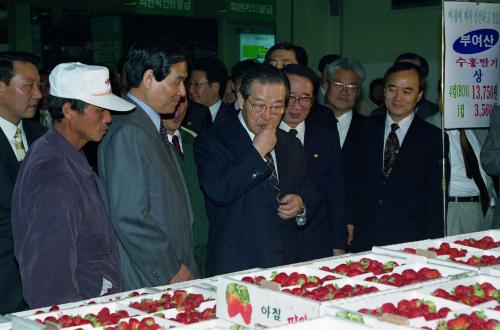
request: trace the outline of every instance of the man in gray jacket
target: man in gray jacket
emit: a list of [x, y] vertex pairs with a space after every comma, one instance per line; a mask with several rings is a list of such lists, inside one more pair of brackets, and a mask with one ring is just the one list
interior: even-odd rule
[[184, 57], [161, 46], [149, 44], [136, 44], [129, 51], [124, 65], [127, 81], [130, 87], [127, 98], [136, 105], [136, 110], [131, 113], [114, 117], [107, 136], [100, 145], [98, 154], [99, 172], [104, 184], [109, 201], [110, 214], [114, 229], [117, 234], [125, 289], [129, 290], [146, 286], [156, 286], [188, 280], [199, 275], [193, 255], [193, 236], [192, 231], [193, 215], [185, 180], [180, 167], [161, 121], [160, 114], [172, 114], [181, 97], [186, 96], [184, 81], [187, 75], [187, 65]]

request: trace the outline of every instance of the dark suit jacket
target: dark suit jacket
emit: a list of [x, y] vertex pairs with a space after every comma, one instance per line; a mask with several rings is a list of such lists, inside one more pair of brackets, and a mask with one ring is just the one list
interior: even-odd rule
[[212, 126], [212, 120], [209, 108], [203, 105], [190, 100], [189, 99], [188, 105], [184, 119], [181, 125], [187, 128], [198, 134], [199, 134]]
[[[18, 171], [20, 166], [7, 138], [0, 128], [0, 280], [0, 297], [2, 297], [2, 303], [0, 303], [0, 314], [5, 314], [21, 310], [26, 306], [22, 297], [22, 289], [20, 276], [17, 262], [15, 259], [13, 251], [14, 246], [13, 241], [11, 223], [11, 198]], [[23, 120], [23, 128], [29, 145], [46, 132], [46, 128], [32, 120]]]
[[[283, 220], [277, 216], [278, 202], [268, 178], [271, 173], [271, 169], [253, 146], [250, 138], [237, 116], [233, 117], [217, 123], [209, 130], [197, 137], [194, 145], [195, 159], [197, 164], [201, 187], [206, 197], [206, 205], [209, 222], [209, 235], [206, 274], [209, 276], [256, 267], [271, 267], [294, 261], [295, 233], [295, 219]], [[318, 204], [318, 196], [306, 179], [306, 165], [300, 141], [281, 130], [277, 130], [278, 141], [274, 149], [277, 160], [277, 168], [282, 196], [289, 193], [299, 194], [306, 204], [308, 217], [313, 216]]]
[[174, 155], [175, 151], [169, 152], [157, 129], [144, 110], [137, 106], [136, 110], [127, 113], [115, 115], [107, 134], [99, 146], [98, 153], [99, 174], [106, 191], [112, 224], [117, 235], [124, 285], [124, 289], [129, 290], [147, 286], [166, 285], [179, 270], [181, 264], [185, 264], [196, 278], [198, 274], [193, 255], [193, 239], [192, 232], [193, 216], [186, 182], [178, 161]]
[[356, 176], [348, 190], [349, 197], [353, 203], [355, 229], [354, 233], [353, 250], [358, 251], [368, 250], [373, 246], [377, 246], [440, 237], [444, 236], [442, 189], [442, 142], [440, 130], [415, 116], [404, 139], [391, 173], [386, 179], [383, 174], [383, 161], [385, 116], [370, 117], [367, 129], [364, 135], [362, 144], [357, 147], [361, 152], [357, 153], [358, 159], [353, 164]]
[[346, 249], [346, 223], [345, 188], [342, 155], [335, 132], [323, 123], [307, 117], [305, 124], [304, 149], [307, 162], [308, 176], [313, 182], [322, 199], [320, 206], [314, 217], [306, 227], [297, 229], [300, 234], [297, 247], [298, 261], [302, 261], [331, 256], [333, 248]]
[[214, 123], [231, 118], [232, 118], [238, 115], [238, 111], [235, 109], [233, 105], [227, 105], [222, 102], [217, 113], [215, 118]]

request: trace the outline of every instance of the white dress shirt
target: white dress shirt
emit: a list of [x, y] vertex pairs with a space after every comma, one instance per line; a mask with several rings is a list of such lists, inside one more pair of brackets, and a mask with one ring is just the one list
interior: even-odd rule
[[223, 101], [219, 99], [216, 103], [209, 107], [210, 113], [211, 113], [212, 121], [213, 122], [215, 121], [215, 117], [216, 117], [222, 102]]
[[21, 156], [17, 151], [14, 137], [16, 133], [18, 127], [20, 128], [23, 143], [26, 153], [28, 150], [28, 145], [25, 133], [23, 129], [22, 121], [19, 122], [18, 126], [14, 125], [14, 124], [9, 121], [4, 119], [5, 118], [0, 117], [0, 127], [7, 138], [15, 155], [18, 160], [19, 161], [20, 161], [22, 157]]
[[[303, 121], [297, 125], [298, 126], [293, 129], [297, 130], [297, 132], [296, 136], [300, 141], [302, 144], [303, 145], [304, 145], [305, 129], [305, 122]], [[279, 128], [287, 132], [289, 132], [291, 128], [292, 129], [288, 124], [283, 121], [281, 121]]]
[[[403, 119], [400, 122], [396, 123], [400, 126], [398, 130], [396, 130], [396, 134], [398, 138], [400, 146], [404, 145], [403, 144], [404, 139], [413, 120], [415, 116], [414, 112], [411, 115]], [[391, 126], [394, 122], [395, 123], [388, 113], [387, 115], [386, 113], [385, 127], [384, 140], [384, 150], [385, 148], [385, 143], [391, 130]]]
[[184, 152], [183, 147], [182, 138], [179, 130], [176, 130], [172, 136], [170, 133], [167, 133], [167, 135], [169, 142], [173, 144], [172, 139], [173, 135], [176, 135], [178, 138], [180, 146], [182, 152]]
[[[471, 196], [478, 196], [480, 193], [478, 188], [473, 179], [467, 177], [465, 167], [460, 141], [460, 131], [455, 129], [446, 131], [448, 135], [450, 144], [450, 150], [449, 157], [450, 155], [451, 174], [449, 190], [449, 195], [452, 196], [466, 197]], [[480, 144], [475, 135], [471, 130], [465, 130], [465, 133], [470, 144], [479, 163], [479, 157], [481, 148]], [[480, 162], [479, 165], [480, 171], [484, 181], [487, 182], [485, 173], [482, 168]]]
[[337, 126], [339, 134], [341, 149], [346, 139], [346, 138], [350, 125], [351, 124], [353, 115], [352, 110], [351, 110], [338, 117], [337, 120]]

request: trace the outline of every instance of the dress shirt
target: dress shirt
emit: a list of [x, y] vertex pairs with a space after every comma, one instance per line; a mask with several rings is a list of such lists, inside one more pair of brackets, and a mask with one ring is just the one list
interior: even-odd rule
[[160, 131], [160, 124], [161, 120], [160, 115], [157, 111], [141, 100], [134, 96], [129, 92], [127, 95], [129, 98], [139, 105], [140, 106], [136, 108], [137, 110], [135, 111], [140, 111], [139, 107], [142, 108], [147, 115], [152, 121], [158, 132]]
[[28, 150], [28, 145], [25, 133], [23, 129], [22, 121], [19, 122], [18, 126], [15, 125], [1, 117], [0, 118], [0, 127], [7, 138], [12, 149], [14, 153], [18, 159], [19, 161], [19, 157], [17, 155], [17, 150], [16, 148], [14, 136], [18, 127], [19, 127], [21, 131], [22, 139], [25, 151], [27, 152]]
[[[303, 145], [304, 145], [305, 131], [305, 121], [303, 121], [297, 125], [294, 129], [298, 130], [297, 131], [296, 137], [299, 139], [302, 144]], [[288, 132], [292, 129], [288, 124], [283, 121], [281, 121], [280, 126], [281, 129], [287, 132]]]
[[212, 121], [213, 122], [215, 122], [215, 117], [216, 119], [217, 114], [222, 103], [222, 100], [219, 99], [216, 103], [209, 107], [210, 113], [211, 113]]
[[[465, 167], [460, 141], [460, 131], [455, 129], [445, 131], [448, 133], [450, 144], [450, 157], [451, 173], [449, 193], [450, 196], [459, 196], [463, 197], [472, 196], [478, 196], [480, 193], [478, 188], [473, 179], [467, 177]], [[479, 162], [479, 157], [481, 148], [480, 144], [473, 132], [470, 130], [465, 130], [465, 133], [470, 144]], [[479, 166], [482, 178], [487, 183], [486, 175], [481, 166]]]
[[[242, 124], [249, 136], [251, 141], [253, 141], [255, 137], [255, 134], [251, 131], [250, 131], [245, 122], [243, 118], [242, 112], [240, 111], [238, 115], [239, 120], [241, 124]], [[274, 164], [276, 172], [276, 176], [278, 179], [279, 181], [278, 166], [275, 154], [274, 149], [270, 152], [273, 159]], [[265, 158], [263, 157], [262, 156], [263, 161], [267, 162]]]
[[184, 152], [183, 144], [182, 142], [182, 138], [179, 129], [177, 129], [174, 133], [173, 135], [169, 134], [170, 133], [167, 134], [169, 142], [173, 144], [172, 140], [172, 136], [175, 135], [178, 137], [180, 146], [182, 152]]
[[338, 133], [339, 131], [340, 145], [342, 149], [344, 143], [353, 117], [352, 110], [351, 110], [338, 117], [337, 119], [338, 121], [337, 123]]
[[[411, 115], [403, 119], [399, 122], [397, 123], [400, 129], [396, 130], [396, 134], [398, 138], [400, 146], [404, 145], [403, 144], [403, 141], [406, 135], [415, 115], [413, 112]], [[391, 130], [391, 126], [394, 122], [395, 123], [388, 113], [386, 116], [385, 124], [384, 145], [385, 147], [385, 142]]]

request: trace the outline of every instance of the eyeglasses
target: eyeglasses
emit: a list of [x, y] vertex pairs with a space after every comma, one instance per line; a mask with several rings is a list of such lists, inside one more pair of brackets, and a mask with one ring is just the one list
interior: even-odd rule
[[209, 83], [207, 82], [209, 81], [202, 81], [196, 82], [196, 81], [194, 82], [189, 82], [188, 84], [188, 88], [194, 87], [195, 88], [199, 88], [204, 85]]
[[300, 106], [305, 107], [309, 107], [312, 103], [314, 98], [306, 96], [298, 97], [297, 97], [290, 95], [289, 98], [289, 103], [291, 103], [298, 102]]
[[259, 114], [265, 112], [263, 111], [268, 110], [272, 113], [270, 114], [276, 115], [281, 114], [284, 107], [283, 105], [265, 106], [267, 105], [261, 104], [252, 103], [248, 97], [247, 99], [248, 101], [251, 106], [254, 113], [258, 113]]
[[338, 91], [343, 90], [345, 87], [349, 94], [353, 94], [358, 90], [358, 86], [355, 84], [346, 84], [341, 82], [335, 81], [333, 82], [329, 82], [329, 84], [333, 86], [333, 88], [337, 90]]

